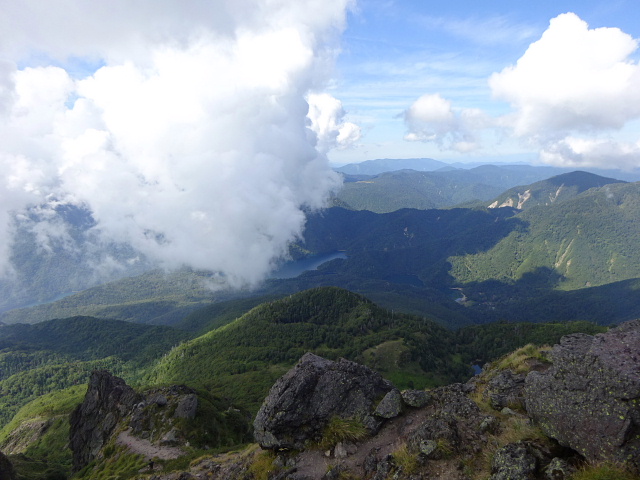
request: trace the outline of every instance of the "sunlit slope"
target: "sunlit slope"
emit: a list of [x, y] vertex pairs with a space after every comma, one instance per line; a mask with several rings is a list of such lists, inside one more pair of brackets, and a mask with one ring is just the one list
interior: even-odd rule
[[379, 213], [386, 213], [405, 208], [427, 209], [448, 207], [458, 204], [475, 200], [485, 200], [495, 196], [503, 190], [498, 187], [485, 184], [471, 178], [457, 178], [435, 172], [419, 172], [411, 170], [404, 170], [395, 172], [389, 172], [355, 181], [345, 181], [343, 187], [337, 195], [337, 199], [355, 210], [367, 210]]
[[640, 277], [640, 184], [612, 184], [589, 190], [568, 200], [555, 204], [530, 208], [516, 216], [522, 222], [508, 235], [487, 251], [454, 256], [449, 259], [452, 265], [451, 273], [457, 281], [462, 283], [491, 280], [518, 280], [525, 274], [535, 272], [539, 269], [547, 269], [557, 275], [557, 283], [561, 288], [572, 289], [600, 285], [623, 280]]
[[469, 375], [468, 367], [456, 360], [452, 333], [428, 319], [395, 313], [378, 307], [363, 297], [339, 288], [325, 287], [299, 293], [278, 301], [264, 303], [233, 322], [173, 349], [170, 354], [161, 359], [149, 377], [151, 382], [160, 384], [182, 382], [205, 388], [224, 397], [230, 397], [240, 404], [255, 409], [275, 380], [305, 353], [310, 351], [331, 359], [342, 357], [365, 362], [383, 371], [385, 375], [403, 387], [432, 385]]
[[513, 187], [485, 205], [491, 208], [497, 208], [507, 206], [525, 210], [537, 206], [550, 205], [571, 199], [589, 189], [602, 187], [609, 184], [625, 183], [622, 181], [582, 171], [575, 171], [555, 176], [529, 185]]

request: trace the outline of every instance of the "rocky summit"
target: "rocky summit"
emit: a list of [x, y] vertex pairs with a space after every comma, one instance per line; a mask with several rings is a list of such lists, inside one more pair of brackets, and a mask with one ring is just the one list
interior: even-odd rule
[[[640, 409], [640, 321], [631, 321], [600, 335], [567, 335], [554, 348], [538, 348], [530, 345], [485, 366], [483, 373], [466, 382], [427, 390], [400, 391], [370, 368], [344, 359], [333, 361], [308, 353], [274, 384], [253, 422], [256, 444], [234, 453], [201, 456], [191, 462], [187, 471], [164, 471], [162, 465], [139, 470], [153, 480], [179, 480], [201, 478], [217, 480], [329, 480], [342, 478], [376, 480], [473, 480], [571, 480], [578, 469], [597, 464], [617, 465], [621, 474], [602, 478], [635, 478], [640, 472]], [[177, 455], [185, 455], [183, 435], [175, 426], [176, 418], [196, 417], [192, 425], [209, 425], [197, 416], [198, 395], [187, 387], [166, 387], [139, 394], [105, 372], [95, 372], [85, 399], [72, 416], [71, 437], [76, 468], [89, 459], [104, 456], [106, 441], [114, 442], [112, 430], [129, 433], [124, 446], [137, 455], [141, 439], [178, 449]], [[164, 434], [153, 433], [162, 426]], [[111, 427], [119, 417], [118, 427]]]
[[526, 379], [526, 400], [527, 412], [545, 433], [560, 443], [577, 451], [587, 459], [594, 462], [620, 462], [633, 465], [635, 470], [640, 471], [640, 319], [624, 324], [605, 333], [594, 336], [579, 334], [565, 336], [552, 350], [550, 356], [553, 366], [545, 372], [531, 372]]

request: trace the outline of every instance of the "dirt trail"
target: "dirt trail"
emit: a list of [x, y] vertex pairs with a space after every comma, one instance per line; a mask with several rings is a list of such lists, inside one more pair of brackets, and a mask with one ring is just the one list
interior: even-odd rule
[[140, 439], [131, 435], [131, 429], [122, 432], [118, 435], [117, 444], [123, 445], [127, 446], [129, 450], [136, 454], [141, 454], [147, 461], [156, 458], [163, 460], [168, 460], [177, 458], [185, 453], [184, 451], [177, 447], [159, 446], [152, 445], [148, 440]]

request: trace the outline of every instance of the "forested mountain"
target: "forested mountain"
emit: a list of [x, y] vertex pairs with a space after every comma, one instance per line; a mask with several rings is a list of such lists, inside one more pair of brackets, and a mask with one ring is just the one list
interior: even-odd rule
[[[293, 278], [268, 280], [254, 291], [212, 293], [204, 287], [205, 273], [184, 271], [168, 276], [155, 272], [101, 286], [47, 305], [4, 313], [0, 319], [6, 323], [42, 321], [51, 318], [83, 314], [149, 323], [179, 325], [188, 314], [207, 304], [231, 316], [242, 313], [256, 304], [250, 297], [277, 298], [317, 286], [337, 286], [365, 295], [387, 309], [420, 315], [428, 315], [443, 325], [455, 327], [504, 319], [527, 321], [589, 320], [613, 324], [640, 315], [640, 302], [635, 302], [636, 278], [640, 278], [640, 254], [638, 250], [640, 207], [640, 183], [612, 183], [584, 190], [594, 183], [608, 180], [579, 173], [555, 178], [542, 186], [573, 185], [563, 190], [574, 192], [548, 205], [541, 204], [521, 211], [514, 208], [455, 208], [444, 210], [405, 209], [383, 214], [339, 208], [331, 208], [309, 216], [304, 240], [295, 249], [297, 256], [343, 251], [343, 256]], [[620, 287], [621, 300], [603, 295], [604, 289], [613, 282]], [[207, 320], [195, 318], [182, 325], [194, 331], [207, 325]]]
[[620, 180], [605, 177], [582, 171], [576, 171], [552, 177], [548, 179], [525, 186], [514, 187], [503, 193], [487, 205], [489, 208], [512, 207], [519, 209], [526, 209], [536, 206], [557, 203], [572, 198], [588, 189], [602, 187], [609, 184], [624, 183]]
[[378, 213], [387, 213], [404, 208], [427, 209], [449, 207], [457, 204], [488, 199], [493, 197], [504, 190], [502, 188], [476, 182], [472, 175], [449, 175], [450, 172], [419, 172], [412, 170], [403, 170], [399, 171], [383, 173], [377, 176], [357, 177], [345, 177], [345, 183], [336, 198], [342, 205], [355, 210], [367, 210]]
[[44, 394], [86, 382], [87, 376], [95, 369], [109, 369], [132, 380], [140, 376], [142, 371], [163, 353], [189, 337], [187, 333], [176, 329], [135, 324], [129, 322], [98, 319], [90, 317], [74, 317], [47, 321], [34, 325], [17, 324], [0, 327], [0, 423], [4, 423], [11, 418], [19, 406], [31, 399]]
[[535, 206], [515, 216], [518, 221], [517, 227], [493, 246], [485, 251], [451, 257], [451, 275], [460, 283], [494, 280], [506, 280], [515, 281], [540, 269], [547, 269], [557, 277], [553, 283], [564, 289], [574, 289], [605, 284], [640, 277], [640, 259], [637, 246], [640, 235], [640, 226], [637, 221], [640, 214], [640, 184], [615, 183], [599, 188], [590, 189], [572, 198], [556, 204]]
[[528, 208], [533, 205], [548, 204], [569, 198], [588, 189], [622, 181], [586, 172], [571, 172], [558, 174], [562, 169], [549, 167], [509, 166], [497, 166], [487, 165], [469, 169], [457, 169], [423, 172], [411, 170], [403, 170], [381, 173], [377, 175], [345, 175], [343, 187], [334, 200], [334, 205], [356, 210], [368, 210], [378, 213], [386, 213], [405, 208], [427, 209], [460, 206], [482, 205], [488, 207], [509, 206], [517, 208]]

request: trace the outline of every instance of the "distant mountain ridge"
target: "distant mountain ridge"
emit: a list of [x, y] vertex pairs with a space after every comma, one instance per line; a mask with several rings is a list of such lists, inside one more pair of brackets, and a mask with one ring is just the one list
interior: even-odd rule
[[536, 206], [549, 205], [573, 198], [577, 195], [589, 189], [601, 187], [606, 185], [626, 182], [612, 178], [604, 177], [583, 171], [576, 171], [552, 177], [530, 185], [511, 188], [499, 196], [487, 206], [488, 208], [511, 207], [519, 209], [526, 209]]
[[384, 172], [408, 169], [419, 171], [432, 171], [451, 166], [447, 163], [429, 158], [410, 158], [408, 159], [381, 159], [369, 160], [358, 163], [353, 163], [336, 168], [335, 170], [342, 173], [353, 175], [376, 175]]
[[529, 206], [544, 203], [544, 197], [555, 201], [558, 197], [567, 198], [590, 188], [623, 181], [586, 172], [565, 172], [561, 169], [550, 167], [535, 167], [519, 165], [485, 165], [469, 169], [442, 169], [435, 171], [400, 170], [385, 172], [375, 175], [345, 175], [343, 188], [338, 192], [334, 200], [333, 205], [356, 210], [368, 210], [378, 213], [385, 213], [405, 208], [425, 209], [480, 205], [492, 207], [499, 206], [512, 206], [516, 208], [522, 201], [519, 197], [526, 197]]

